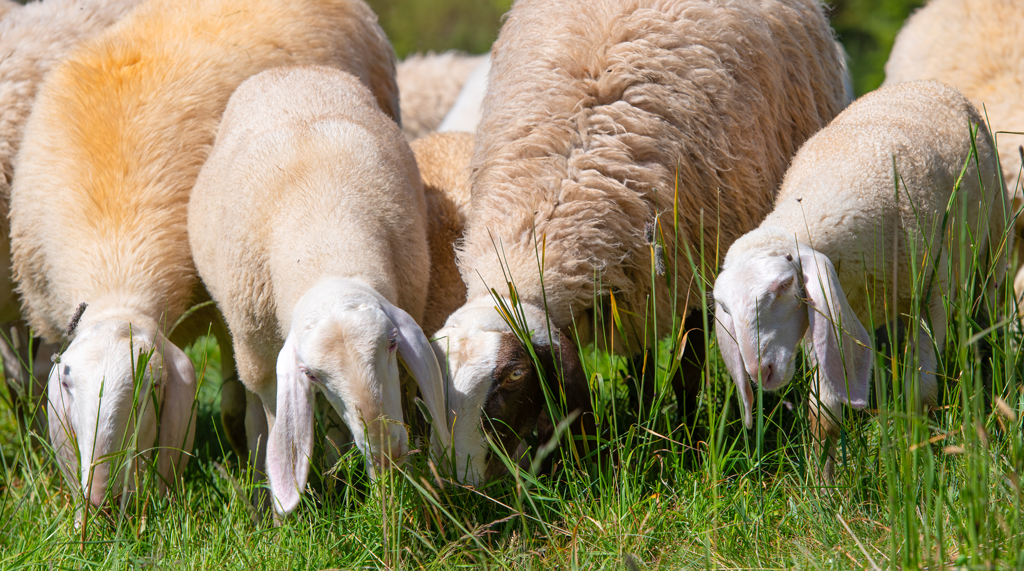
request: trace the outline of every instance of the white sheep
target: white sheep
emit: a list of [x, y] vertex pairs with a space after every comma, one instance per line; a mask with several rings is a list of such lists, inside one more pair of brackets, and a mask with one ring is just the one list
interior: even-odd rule
[[[870, 375], [874, 356], [866, 327], [880, 327], [897, 315], [913, 315], [913, 301], [930, 292], [920, 303], [928, 326], [911, 323], [909, 336], [917, 355], [918, 373], [908, 380], [907, 395], [916, 394], [919, 405], [934, 405], [937, 393], [935, 348], [942, 349], [948, 324], [942, 298], [955, 299], [975, 275], [959, 265], [961, 250], [960, 230], [965, 224], [974, 238], [966, 256], [976, 255], [992, 292], [1005, 273], [1005, 246], [1001, 245], [1009, 214], [1006, 196], [1000, 191], [994, 146], [979, 114], [964, 96], [948, 85], [927, 80], [884, 87], [859, 99], [800, 149], [786, 175], [774, 209], [758, 228], [733, 243], [714, 286], [719, 347], [742, 400], [744, 425], [752, 427], [753, 380], [767, 390], [778, 390], [793, 378], [795, 347], [803, 340], [811, 363], [817, 366], [810, 403], [813, 434], [818, 445], [837, 435], [842, 403], [860, 409], [868, 403]], [[977, 156], [972, 158], [972, 128], [977, 128]], [[962, 171], [962, 182], [957, 195], [950, 199]]]
[[396, 75], [401, 101], [403, 131], [410, 142], [436, 130], [461, 95], [463, 88], [488, 55], [470, 55], [455, 51], [447, 51], [439, 54], [432, 52], [412, 54], [397, 65]]
[[368, 89], [347, 73], [324, 67], [282, 67], [258, 74], [238, 87], [228, 105], [216, 143], [195, 184], [189, 207], [189, 238], [198, 271], [225, 315], [232, 332], [240, 378], [263, 402], [269, 427], [266, 467], [278, 513], [292, 512], [305, 488], [313, 442], [313, 390], [319, 389], [346, 423], [371, 475], [402, 458], [408, 450], [396, 356], [401, 355], [416, 379], [433, 419], [437, 446], [448, 443], [441, 373], [429, 343], [415, 320], [423, 315], [430, 269], [426, 236], [426, 206], [415, 160], [398, 126], [380, 111]]
[[24, 128], [38, 88], [47, 72], [77, 44], [97, 34], [121, 18], [137, 4], [140, 0], [56, 0], [36, 1], [2, 14], [16, 4], [6, 0], [0, 3], [0, 124], [0, 326], [11, 345], [0, 340], [5, 376], [12, 393], [20, 396], [18, 411], [35, 411], [30, 425], [42, 435], [45, 431], [45, 408], [38, 405], [45, 389], [45, 376], [32, 375], [32, 370], [49, 369], [49, 360], [56, 347], [33, 339], [38, 358], [35, 362], [29, 351], [30, 337], [24, 322], [20, 321], [20, 309], [11, 274], [10, 243], [8, 209], [15, 156], [19, 148]]
[[[188, 196], [213, 143], [219, 119], [231, 93], [245, 79], [265, 69], [286, 64], [324, 63], [345, 67], [370, 87], [383, 111], [398, 118], [393, 52], [370, 9], [360, 0], [303, 0], [283, 3], [272, 0], [148, 0], [110, 30], [82, 44], [46, 77], [29, 119], [17, 160], [11, 200], [13, 270], [29, 324], [49, 341], [60, 341], [69, 318], [81, 301], [89, 304], [75, 335], [49, 379], [50, 435], [65, 473], [96, 504], [125, 484], [109, 472], [132, 421], [141, 423], [138, 450], [148, 453], [155, 445], [162, 449], [156, 464], [164, 486], [179, 479], [192, 443], [195, 376], [191, 362], [165, 335], [186, 308], [198, 283], [186, 234]], [[157, 351], [139, 392], [134, 390], [133, 371], [138, 351]], [[149, 397], [152, 392], [161, 412], [158, 428]]]
[[[1024, 108], [1021, 104], [1024, 99], [1024, 4], [1018, 0], [931, 0], [908, 19], [897, 36], [885, 68], [885, 85], [915, 80], [936, 80], [954, 86], [970, 99], [990, 125], [997, 144], [1003, 177], [1015, 214], [1024, 209], [1024, 191], [1020, 176], [1024, 163]], [[1017, 215], [1015, 222], [1018, 264], [1024, 261], [1024, 216]], [[1024, 315], [1024, 265], [1020, 265], [1014, 281], [1014, 289], [1019, 300], [1019, 312]]]
[[[488, 458], [481, 422], [509, 452], [516, 450], [522, 436], [533, 430], [545, 408], [539, 378], [516, 337], [496, 310], [489, 288], [507, 293], [506, 281], [515, 282], [525, 319], [554, 396], [564, 395], [569, 412], [581, 411], [572, 430], [593, 435], [588, 383], [566, 331], [574, 327], [580, 342], [605, 341], [621, 352], [640, 352], [676, 328], [687, 312], [701, 305], [687, 256], [716, 268], [715, 252], [754, 227], [768, 213], [790, 157], [807, 137], [827, 123], [845, 104], [841, 61], [818, 1], [603, 0], [583, 5], [571, 0], [526, 0], [515, 3], [492, 51], [493, 61], [472, 167], [472, 206], [458, 261], [469, 299], [436, 334], [435, 352], [447, 358], [450, 401], [456, 414], [453, 431], [459, 477], [474, 481], [502, 470], [498, 457]], [[664, 246], [667, 277], [652, 279], [654, 239]], [[627, 338], [619, 338], [609, 310], [613, 293]], [[557, 384], [559, 368], [566, 369], [562, 387]], [[552, 435], [547, 422], [540, 438]], [[682, 232], [677, 242], [674, 215]], [[543, 285], [538, 267], [543, 256]]]
[[475, 132], [481, 118], [483, 101], [486, 91], [491, 65], [490, 53], [481, 56], [482, 59], [466, 80], [457, 98], [436, 130], [440, 132]]

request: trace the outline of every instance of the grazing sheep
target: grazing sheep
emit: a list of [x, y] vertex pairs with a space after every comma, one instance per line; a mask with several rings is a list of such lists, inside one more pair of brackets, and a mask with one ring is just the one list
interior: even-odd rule
[[372, 476], [408, 452], [396, 350], [415, 377], [435, 423], [435, 445], [448, 444], [441, 373], [426, 337], [414, 320], [423, 316], [430, 270], [426, 236], [426, 208], [415, 160], [397, 125], [381, 112], [370, 91], [351, 75], [328, 67], [281, 67], [264, 72], [243, 83], [230, 99], [215, 145], [198, 178], [189, 205], [189, 238], [198, 271], [223, 311], [232, 333], [241, 381], [263, 401], [269, 428], [266, 466], [277, 511], [283, 515], [294, 510], [305, 487], [313, 445], [313, 392], [319, 388], [346, 424]]
[[460, 95], [460, 91], [487, 55], [474, 56], [455, 51], [449, 51], [438, 54], [432, 52], [411, 55], [397, 65], [396, 75], [401, 101], [403, 131], [409, 141], [420, 138], [437, 129]]
[[491, 66], [491, 58], [488, 52], [466, 80], [456, 100], [438, 127], [438, 132], [451, 132], [455, 131], [470, 132], [475, 132], [481, 118], [483, 100], [486, 92], [488, 78]]
[[[46, 76], [28, 122], [17, 162], [11, 200], [13, 270], [31, 327], [52, 342], [60, 340], [69, 317], [81, 301], [90, 304], [74, 337], [49, 379], [50, 434], [66, 476], [78, 482], [94, 504], [102, 502], [108, 489], [116, 494], [124, 483], [110, 476], [110, 462], [92, 464], [118, 450], [132, 418], [141, 423], [139, 450], [164, 449], [156, 464], [165, 485], [179, 478], [191, 448], [195, 373], [186, 355], [164, 337], [186, 307], [197, 283], [186, 233], [188, 197], [199, 170], [205, 160], [228, 97], [243, 80], [265, 69], [286, 64], [321, 63], [343, 66], [369, 85], [384, 112], [398, 118], [393, 52], [371, 11], [361, 0], [303, 0], [284, 3], [268, 0], [149, 0], [108, 31], [82, 45]], [[141, 388], [148, 394], [151, 381], [156, 403], [162, 403], [158, 429], [148, 398], [132, 406], [134, 355], [149, 350], [156, 351]]]
[[[553, 384], [551, 394], [567, 399], [568, 411], [589, 411], [589, 389], [567, 331], [573, 327], [581, 342], [609, 340], [616, 352], [639, 352], [671, 332], [688, 310], [701, 306], [698, 288], [680, 243], [706, 247], [688, 251], [709, 270], [718, 266], [714, 254], [753, 227], [770, 211], [775, 190], [795, 149], [844, 107], [842, 64], [818, 1], [601, 0], [583, 5], [571, 0], [524, 0], [515, 4], [493, 50], [493, 64], [472, 166], [472, 205], [458, 261], [469, 299], [436, 334], [435, 351], [447, 358], [450, 403], [456, 414], [453, 432], [459, 477], [473, 481], [502, 470], [499, 458], [487, 459], [487, 446], [479, 431], [481, 419], [508, 451], [515, 451], [522, 436], [531, 431], [545, 405], [536, 374], [517, 339], [497, 312], [488, 287], [504, 292], [507, 280], [514, 282], [532, 342], [546, 368], [545, 380], [556, 384], [558, 365], [565, 369], [564, 388]], [[667, 277], [652, 280], [653, 250], [644, 227], [664, 246]], [[612, 293], [627, 338], [619, 337], [608, 308]], [[591, 432], [592, 417], [581, 413], [572, 430]], [[684, 232], [676, 242], [674, 211]], [[538, 267], [542, 248], [544, 261], [542, 288]]]
[[[714, 288], [719, 346], [742, 401], [744, 423], [751, 429], [753, 394], [749, 380], [758, 381], [766, 391], [784, 387], [794, 375], [796, 346], [803, 339], [810, 361], [818, 366], [809, 405], [817, 446], [837, 436], [842, 403], [861, 409], [868, 403], [870, 374], [874, 356], [866, 327], [882, 326], [893, 316], [914, 314], [914, 291], [930, 293], [920, 310], [930, 319], [931, 337], [923, 324], [912, 323], [910, 338], [918, 356], [919, 386], [907, 385], [908, 394], [916, 394], [920, 404], [934, 405], [937, 395], [935, 347], [943, 348], [947, 324], [942, 298], [954, 298], [975, 276], [960, 266], [960, 229], [965, 223], [974, 238], [967, 255], [977, 254], [983, 274], [991, 270], [990, 291], [1002, 279], [1006, 260], [1002, 241], [1009, 212], [1006, 195], [1000, 191], [994, 145], [977, 110], [955, 88], [928, 80], [887, 86], [859, 99], [801, 148], [787, 173], [774, 209], [757, 229], [740, 238], [730, 248]], [[971, 156], [971, 127], [977, 127], [977, 164]], [[957, 197], [950, 197], [966, 162], [968, 166]], [[898, 197], [894, 191], [894, 176], [900, 180]]]
[[33, 377], [31, 370], [43, 366], [49, 370], [49, 359], [56, 347], [32, 340], [39, 358], [37, 364], [29, 350], [30, 337], [24, 322], [20, 321], [20, 309], [11, 274], [8, 209], [15, 156], [20, 145], [23, 130], [40, 84], [47, 72], [77, 44], [97, 34], [122, 17], [140, 0], [56, 0], [36, 1], [3, 14], [9, 9], [18, 5], [5, 0], [0, 3], [0, 126], [0, 326], [11, 345], [0, 339], [5, 377], [13, 395], [19, 395], [17, 408], [19, 412], [34, 411], [34, 417], [27, 423], [42, 435], [46, 425], [44, 408], [38, 404], [45, 389], [45, 375]]
[[[936, 80], [954, 86], [969, 98], [990, 124], [997, 143], [1002, 172], [1014, 214], [1024, 208], [1024, 189], [1021, 185], [1020, 173], [1024, 165], [1023, 137], [1024, 129], [1024, 46], [1024, 4], [1018, 0], [931, 0], [928, 4], [911, 15], [897, 36], [885, 68], [885, 85], [915, 80]], [[1024, 216], [1017, 216], [1015, 223], [1018, 264], [1024, 261]], [[1019, 300], [1024, 296], [1024, 264], [1015, 275], [1014, 289]], [[1024, 300], [1018, 302], [1020, 314], [1024, 314]]]
[[470, 203], [469, 170], [475, 139], [471, 133], [433, 133], [410, 144], [418, 165], [427, 205], [428, 219], [427, 235], [429, 244], [431, 268], [426, 308], [422, 324], [424, 333], [429, 337], [442, 327], [448, 316], [466, 302], [466, 287], [460, 276], [456, 262], [455, 245], [462, 236]]

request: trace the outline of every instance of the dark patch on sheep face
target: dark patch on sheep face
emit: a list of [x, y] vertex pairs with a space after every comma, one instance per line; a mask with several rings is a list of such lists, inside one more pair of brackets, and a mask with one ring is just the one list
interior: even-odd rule
[[[587, 380], [574, 346], [564, 335], [558, 333], [554, 346], [535, 344], [534, 349], [544, 373], [543, 381], [526, 348], [511, 332], [504, 332], [500, 343], [492, 378], [492, 386], [482, 409], [486, 417], [482, 419], [484, 429], [500, 448], [513, 458], [523, 438], [537, 427], [539, 443], [544, 444], [554, 436], [554, 424], [549, 421], [542, 383], [547, 382], [553, 398], [560, 400], [564, 394], [565, 407], [564, 412], [578, 415], [571, 425], [571, 434], [593, 437], [595, 430]], [[505, 473], [505, 466], [493, 450], [488, 450], [485, 479]], [[555, 453], [545, 460], [542, 469], [550, 470]]]

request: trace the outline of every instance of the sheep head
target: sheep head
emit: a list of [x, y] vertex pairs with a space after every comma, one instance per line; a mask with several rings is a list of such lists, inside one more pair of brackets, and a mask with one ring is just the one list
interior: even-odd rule
[[859, 408], [866, 406], [871, 363], [868, 333], [850, 307], [831, 261], [824, 255], [806, 246], [797, 245], [779, 229], [773, 239], [757, 244], [765, 232], [758, 229], [734, 244], [715, 283], [714, 294], [717, 321], [716, 334], [724, 360], [742, 398], [744, 423], [751, 429], [753, 394], [749, 380], [760, 383], [765, 390], [777, 390], [787, 385], [793, 378], [795, 350], [800, 341], [804, 340], [812, 361], [818, 365], [815, 389], [821, 400], [830, 406], [841, 402]]
[[[543, 384], [555, 399], [564, 400], [567, 414], [576, 414], [572, 427], [573, 433], [594, 436], [594, 425], [588, 384], [574, 345], [547, 321], [542, 310], [526, 303], [521, 306], [540, 367], [539, 371], [525, 346], [499, 314], [491, 297], [483, 296], [471, 300], [450, 316], [444, 327], [435, 334], [434, 350], [444, 371], [454, 420], [452, 433], [456, 476], [463, 482], [475, 483], [503, 473], [505, 469], [501, 459], [492, 453], [488, 439], [510, 456], [516, 453], [522, 438], [538, 426], [538, 420], [547, 410]], [[539, 434], [542, 442], [554, 435], [548, 429], [545, 434]]]
[[268, 443], [267, 468], [277, 511], [284, 515], [294, 510], [305, 487], [313, 445], [313, 388], [321, 391], [350, 429], [356, 446], [364, 456], [368, 472], [373, 477], [395, 462], [399, 462], [408, 451], [407, 434], [403, 419], [401, 387], [397, 357], [401, 356], [418, 384], [434, 421], [432, 440], [435, 453], [440, 457], [449, 440], [444, 412], [441, 373], [425, 335], [409, 315], [360, 282], [343, 279], [326, 279], [310, 289], [300, 300], [295, 309], [289, 334], [278, 358], [276, 412]]
[[48, 380], [48, 410], [50, 437], [57, 454], [58, 463], [70, 484], [80, 483], [82, 491], [94, 505], [100, 506], [107, 497], [115, 497], [134, 486], [133, 476], [138, 466], [138, 456], [126, 457], [125, 452], [151, 457], [155, 445], [159, 454], [157, 464], [161, 490], [179, 479], [188, 460], [194, 434], [195, 371], [189, 358], [162, 335], [145, 326], [139, 326], [124, 320], [110, 319], [83, 326], [51, 370]]

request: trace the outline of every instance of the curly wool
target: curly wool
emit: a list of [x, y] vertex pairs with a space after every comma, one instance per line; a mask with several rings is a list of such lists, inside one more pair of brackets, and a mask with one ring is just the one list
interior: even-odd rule
[[360, 0], [306, 0], [284, 3], [268, 0], [150, 0], [106, 33], [85, 43], [46, 77], [26, 128], [11, 195], [12, 248], [14, 273], [30, 325], [51, 342], [59, 339], [70, 315], [82, 300], [91, 304], [83, 320], [95, 319], [106, 307], [132, 317], [170, 324], [181, 314], [197, 281], [186, 233], [187, 206], [190, 190], [214, 140], [217, 125], [230, 95], [243, 80], [265, 69], [286, 64], [320, 63], [346, 68], [369, 86], [381, 108], [393, 119], [399, 116], [397, 91], [394, 80], [394, 54], [372, 11]]
[[[656, 281], [657, 335], [667, 334], [672, 322], [672, 293], [676, 283], [679, 314], [701, 305], [685, 246], [709, 274], [734, 239], [754, 228], [769, 211], [788, 162], [801, 143], [837, 114], [845, 104], [842, 63], [818, 1], [600, 0], [583, 5], [571, 0], [517, 2], [494, 47], [492, 73], [473, 163], [472, 208], [458, 262], [471, 299], [486, 294], [488, 286], [503, 291], [509, 274], [524, 301], [547, 309], [559, 328], [576, 323], [583, 342], [594, 335], [586, 320], [595, 300], [595, 275], [600, 279], [600, 296], [613, 292], [633, 344], [643, 341], [652, 279], [652, 247], [644, 238], [644, 225], [657, 220], [672, 286], [660, 277]], [[544, 256], [543, 291], [538, 271], [539, 255]]]
[[9, 5], [18, 6], [6, 0], [0, 3], [0, 108], [0, 322], [15, 319], [21, 314], [11, 277], [8, 211], [15, 156], [19, 149], [25, 126], [39, 87], [46, 73], [77, 44], [94, 36], [127, 14], [141, 0], [55, 0], [37, 1], [3, 14]]

